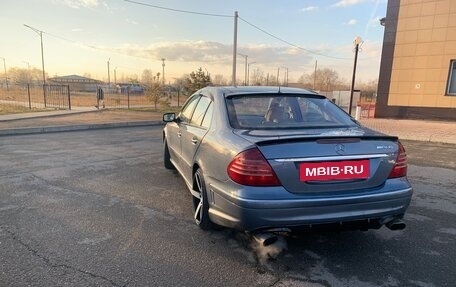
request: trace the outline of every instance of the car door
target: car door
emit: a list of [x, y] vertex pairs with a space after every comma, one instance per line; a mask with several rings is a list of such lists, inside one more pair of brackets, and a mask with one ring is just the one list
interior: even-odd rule
[[[181, 131], [181, 147], [182, 172], [184, 176], [187, 180], [191, 180], [192, 174], [193, 163], [194, 157], [199, 146], [203, 138], [206, 133], [208, 128], [203, 123], [206, 113], [207, 115], [208, 110], [212, 110], [211, 99], [202, 95], [192, 115], [191, 119], [189, 123], [182, 126]], [[213, 112], [210, 112], [211, 117]]]
[[187, 125], [190, 121], [191, 117], [200, 97], [199, 95], [194, 95], [189, 98], [184, 105], [175, 122], [168, 123], [167, 128], [167, 132], [166, 136], [169, 150], [171, 158], [176, 168], [182, 172], [182, 161], [181, 157], [182, 151], [181, 143], [182, 131], [182, 127]]

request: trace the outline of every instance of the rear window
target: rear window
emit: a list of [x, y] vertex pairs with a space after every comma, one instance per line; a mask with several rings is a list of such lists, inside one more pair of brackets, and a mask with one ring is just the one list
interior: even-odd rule
[[356, 125], [352, 118], [328, 99], [311, 95], [270, 95], [272, 94], [260, 95], [256, 94], [254, 95], [243, 95], [231, 96], [226, 99], [230, 123], [233, 128], [246, 129], [277, 129], [310, 128], [351, 127]]

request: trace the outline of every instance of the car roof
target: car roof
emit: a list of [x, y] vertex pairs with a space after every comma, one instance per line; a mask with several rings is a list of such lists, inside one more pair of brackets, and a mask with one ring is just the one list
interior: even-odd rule
[[278, 94], [276, 93], [291, 94], [305, 94], [320, 95], [313, 91], [305, 89], [297, 88], [284, 87], [274, 86], [218, 86], [216, 87], [207, 87], [202, 90], [209, 90], [212, 94], [217, 95], [222, 95], [226, 97], [238, 94], [248, 94], [267, 93]]

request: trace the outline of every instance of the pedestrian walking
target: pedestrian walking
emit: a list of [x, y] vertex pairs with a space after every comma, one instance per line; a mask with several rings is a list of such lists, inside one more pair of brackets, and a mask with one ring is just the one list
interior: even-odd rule
[[104, 93], [103, 89], [99, 86], [97, 88], [97, 109], [99, 109], [100, 105], [100, 100], [102, 104], [102, 106], [103, 110], [105, 108], [104, 97]]

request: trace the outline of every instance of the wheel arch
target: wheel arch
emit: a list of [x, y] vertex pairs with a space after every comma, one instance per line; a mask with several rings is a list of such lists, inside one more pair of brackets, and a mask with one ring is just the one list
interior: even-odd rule
[[199, 164], [198, 163], [194, 163], [192, 169], [192, 186], [194, 190], [196, 188], [195, 183], [196, 185], [194, 178], [194, 176], [197, 170], [200, 169], [201, 169]]

